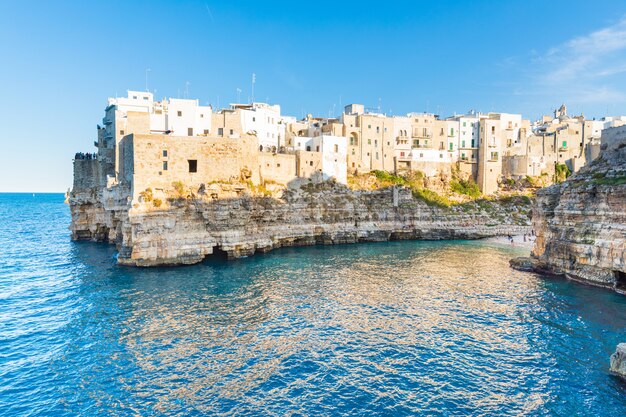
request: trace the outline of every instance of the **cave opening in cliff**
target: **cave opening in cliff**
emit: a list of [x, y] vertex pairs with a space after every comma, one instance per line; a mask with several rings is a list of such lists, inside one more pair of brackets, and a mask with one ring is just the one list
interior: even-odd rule
[[214, 246], [212, 254], [205, 256], [204, 261], [225, 261], [229, 259], [228, 257], [228, 253], [217, 246]]
[[622, 271], [614, 271], [615, 279], [615, 288], [618, 289], [622, 290], [626, 290], [626, 272]]

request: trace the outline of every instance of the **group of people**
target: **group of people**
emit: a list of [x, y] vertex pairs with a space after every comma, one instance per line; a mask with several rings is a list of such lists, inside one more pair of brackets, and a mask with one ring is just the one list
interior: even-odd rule
[[[526, 234], [526, 232], [523, 236], [523, 240], [524, 242], [531, 241], [531, 242], [535, 240], [530, 236], [534, 237], [535, 236], [534, 229], [533, 231], [532, 229], [530, 234]], [[514, 244], [514, 238], [513, 236], [509, 234], [507, 237], [509, 241], [513, 246]]]
[[79, 160], [93, 160], [97, 159], [97, 154], [93, 153], [89, 153], [77, 152], [74, 159]]

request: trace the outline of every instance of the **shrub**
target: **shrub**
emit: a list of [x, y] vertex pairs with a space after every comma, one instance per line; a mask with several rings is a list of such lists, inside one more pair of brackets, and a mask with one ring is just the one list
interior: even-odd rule
[[154, 207], [158, 208], [159, 207], [162, 205], [162, 200], [157, 198], [158, 199], [154, 199], [153, 202]]
[[450, 184], [451, 190], [456, 193], [466, 195], [470, 197], [475, 199], [480, 197], [481, 193], [479, 188], [477, 184], [471, 179], [465, 180], [460, 179], [458, 180], [452, 180]]
[[453, 204], [450, 200], [445, 197], [440, 195], [434, 191], [428, 189], [415, 187], [416, 188], [412, 188], [412, 194], [414, 198], [424, 201], [428, 205], [432, 206], [445, 207], [449, 207]]
[[555, 163], [555, 182], [562, 182], [566, 180], [571, 174], [571, 170], [568, 168], [566, 164], [559, 163]]
[[178, 197], [180, 198], [184, 196], [185, 192], [185, 188], [184, 184], [180, 181], [176, 181], [172, 183], [172, 185], [177, 194]]
[[139, 194], [143, 202], [149, 202], [152, 200], [153, 196], [153, 192], [151, 188], [147, 188], [147, 189], [143, 191]]
[[372, 172], [378, 180], [385, 182], [390, 183], [397, 185], [404, 185], [407, 183], [406, 179], [400, 176], [392, 174], [386, 171], [374, 170]]

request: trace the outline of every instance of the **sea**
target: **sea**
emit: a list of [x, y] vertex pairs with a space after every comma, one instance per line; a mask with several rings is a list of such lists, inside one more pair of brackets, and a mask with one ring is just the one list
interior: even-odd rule
[[609, 373], [609, 358], [619, 342], [626, 342], [626, 296], [564, 279], [511, 270], [508, 259], [528, 253], [528, 249], [486, 241], [409, 241], [279, 249], [266, 254], [230, 261], [216, 257], [194, 266], [158, 268], [118, 267], [114, 245], [70, 241], [70, 213], [62, 194], [0, 194], [0, 416], [554, 416], [626, 416], [626, 382]]

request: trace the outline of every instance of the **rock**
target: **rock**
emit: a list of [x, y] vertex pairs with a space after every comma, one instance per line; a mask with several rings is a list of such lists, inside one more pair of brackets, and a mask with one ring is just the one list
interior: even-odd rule
[[119, 252], [118, 263], [125, 265], [148, 266], [198, 263], [210, 254], [222, 252], [229, 258], [237, 258], [285, 246], [323, 245], [407, 239], [439, 240], [444, 239], [474, 239], [511, 234], [530, 233], [528, 216], [511, 209], [511, 205], [490, 201], [468, 206], [461, 210], [429, 205], [413, 196], [411, 190], [403, 188], [394, 193], [391, 188], [371, 191], [352, 191], [345, 188], [322, 184], [291, 192], [284, 192], [282, 198], [232, 194], [222, 198], [223, 190], [219, 191], [220, 197], [214, 200], [210, 195], [208, 186], [206, 196], [199, 195], [194, 198], [173, 200], [158, 209], [144, 203], [134, 208], [134, 202], [126, 199], [128, 190], [122, 190], [105, 198], [101, 193], [84, 194], [74, 193], [70, 200], [72, 238], [114, 242]]
[[538, 191], [532, 213], [533, 228], [536, 234], [536, 240], [531, 256], [541, 268], [552, 273], [563, 274], [570, 278], [592, 284], [612, 288], [620, 293], [626, 290], [626, 169], [626, 148], [617, 147], [601, 154], [597, 159], [564, 182]]
[[510, 266], [515, 269], [523, 271], [533, 271], [537, 270], [538, 266], [537, 260], [529, 257], [519, 257], [510, 260]]
[[610, 360], [610, 371], [626, 379], [626, 343], [621, 343], [617, 345], [616, 352], [611, 355]]

